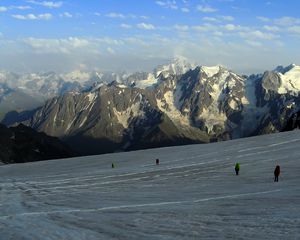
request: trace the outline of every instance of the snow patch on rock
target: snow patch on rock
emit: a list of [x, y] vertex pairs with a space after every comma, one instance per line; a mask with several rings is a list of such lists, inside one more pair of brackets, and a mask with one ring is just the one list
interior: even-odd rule
[[139, 88], [144, 89], [146, 88], [154, 85], [157, 84], [158, 80], [159, 79], [155, 77], [153, 73], [149, 73], [147, 78], [136, 82], [136, 86]]
[[137, 102], [131, 106], [124, 111], [118, 111], [114, 106], [113, 110], [114, 114], [117, 118], [119, 123], [125, 128], [123, 129], [127, 129], [129, 126], [130, 119], [132, 119], [136, 117], [140, 117], [140, 118], [144, 116], [144, 112], [140, 109], [140, 102]]
[[175, 123], [181, 125], [189, 126], [190, 124], [188, 117], [184, 116], [179, 110], [177, 107], [178, 103], [178, 101], [174, 95], [173, 91], [167, 91], [162, 99], [157, 99], [157, 104], [160, 110], [169, 116], [170, 119]]
[[231, 109], [236, 110], [238, 109], [238, 105], [236, 101], [232, 99], [231, 101], [230, 99], [229, 105]]

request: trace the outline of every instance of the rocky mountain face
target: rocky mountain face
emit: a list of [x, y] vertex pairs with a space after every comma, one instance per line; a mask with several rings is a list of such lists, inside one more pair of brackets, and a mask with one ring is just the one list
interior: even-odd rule
[[299, 110], [300, 74], [300, 66], [277, 67], [274, 71], [268, 71], [263, 74], [248, 76], [242, 76], [220, 66], [209, 67], [201, 66], [194, 66], [181, 61], [162, 66], [156, 69], [151, 73], [139, 73], [128, 76], [124, 81], [115, 81], [108, 84], [102, 83], [96, 84], [82, 92], [70, 92], [49, 100], [41, 107], [35, 110], [31, 116], [24, 123], [35, 129], [60, 138], [85, 154], [93, 154], [123, 150], [139, 149], [143, 148], [215, 141], [237, 138], [280, 131], [284, 129], [290, 116]]
[[279, 67], [274, 71], [271, 72], [267, 71], [262, 75], [257, 77], [256, 82], [257, 80], [256, 88], [257, 108], [261, 110], [263, 114], [261, 114], [259, 124], [254, 134], [261, 134], [273, 132], [281, 131], [286, 128], [288, 121], [292, 116], [295, 113], [299, 111], [300, 103], [300, 67], [295, 65], [291, 65], [285, 68]]
[[37, 110], [34, 115], [27, 123], [30, 126], [39, 131], [43, 131], [53, 136], [57, 136], [68, 142], [70, 146], [80, 146], [81, 152], [85, 154], [111, 152], [117, 150], [125, 150], [143, 148], [162, 144], [173, 145], [179, 142], [186, 143], [198, 142], [200, 137], [204, 139], [205, 133], [197, 129], [191, 128], [179, 121], [174, 121], [165, 113], [158, 108], [154, 93], [155, 89], [147, 91], [143, 89], [127, 87], [113, 83], [108, 85], [104, 85], [93, 91], [79, 94], [70, 93], [53, 99], [48, 101], [45, 106]]
[[293, 114], [292, 115], [288, 120], [284, 128], [283, 127], [283, 131], [291, 131], [295, 129], [300, 129], [300, 111], [297, 112]]
[[121, 81], [128, 76], [125, 74], [120, 74], [105, 72], [107, 73], [102, 73], [94, 71], [92, 72], [75, 71], [70, 73], [60, 74], [53, 72], [22, 74], [18, 74], [4, 71], [0, 71], [0, 120], [3, 119], [4, 115], [12, 111], [20, 112], [24, 111], [28, 111], [44, 104], [46, 100], [71, 92], [79, 92], [87, 90], [102, 83], [109, 83], [113, 81]]
[[39, 133], [30, 128], [23, 125], [22, 124], [16, 127], [8, 128], [1, 124], [0, 125], [0, 163], [19, 163], [52, 159], [73, 157], [76, 156], [75, 152], [73, 151], [63, 143], [59, 139], [54, 137], [50, 137], [43, 133]]

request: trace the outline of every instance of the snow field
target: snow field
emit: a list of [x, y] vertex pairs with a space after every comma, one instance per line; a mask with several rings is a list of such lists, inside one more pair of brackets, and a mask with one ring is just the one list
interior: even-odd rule
[[[15, 165], [8, 165], [0, 167], [0, 239], [90, 239], [263, 239], [300, 239], [300, 179], [300, 131], [289, 132], [211, 144], [201, 145], [193, 145], [76, 158]], [[278, 163], [282, 171], [278, 184], [273, 182], [273, 170]], [[241, 165], [240, 176], [234, 176], [234, 163], [238, 161]], [[160, 166], [155, 165], [155, 158], [160, 158]], [[116, 166], [115, 170], [110, 167], [113, 161]]]

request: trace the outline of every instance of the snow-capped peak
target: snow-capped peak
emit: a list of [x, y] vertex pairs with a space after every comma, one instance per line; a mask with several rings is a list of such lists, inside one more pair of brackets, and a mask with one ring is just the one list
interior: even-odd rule
[[282, 93], [293, 92], [297, 94], [300, 92], [300, 66], [294, 65], [296, 64], [292, 64], [285, 68], [284, 67], [284, 71], [278, 73], [282, 81], [281, 86], [278, 91], [280, 93]]
[[149, 87], [153, 86], [159, 82], [161, 76], [165, 78], [167, 78], [171, 75], [181, 75], [192, 69], [197, 65], [189, 63], [186, 58], [182, 57], [177, 57], [165, 65], [161, 65], [154, 69], [152, 73], [147, 73], [146, 76], [141, 75], [140, 77], [143, 77], [138, 80], [139, 81], [134, 81], [136, 87], [144, 89], [148, 87]]
[[298, 66], [294, 64], [292, 65], [290, 65], [290, 69], [286, 72], [283, 75], [288, 78], [290, 79], [294, 79], [298, 81], [296, 82], [300, 82], [300, 66]]
[[221, 70], [221, 66], [217, 65], [218, 66], [213, 66], [209, 67], [205, 66], [201, 66], [201, 70], [206, 73], [207, 76], [210, 77], [214, 76], [215, 75]]
[[168, 77], [170, 74], [179, 75], [183, 74], [192, 69], [195, 67], [195, 64], [193, 64], [187, 61], [187, 59], [183, 57], [177, 57], [175, 58], [167, 64], [159, 66], [154, 70], [154, 74], [156, 78], [157, 77], [161, 74], [163, 74], [164, 77]]

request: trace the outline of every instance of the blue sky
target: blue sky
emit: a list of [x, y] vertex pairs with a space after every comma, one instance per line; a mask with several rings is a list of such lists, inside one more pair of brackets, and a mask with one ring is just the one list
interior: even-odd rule
[[44, 71], [101, 70], [120, 70], [135, 71], [148, 70], [175, 57], [184, 57], [201, 65], [213, 65], [220, 64], [241, 73], [259, 72], [267, 69], [271, 69], [278, 65], [287, 65], [291, 63], [300, 64], [300, 50], [299, 46], [300, 38], [300, 2], [295, 0], [145, 0], [141, 1], [135, 0], [72, 0], [52, 1], [30, 0], [0, 0], [0, 49], [1, 53], [0, 68], [5, 70], [26, 71]]

